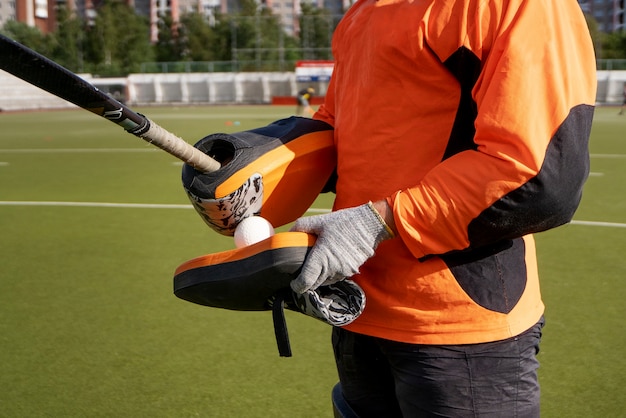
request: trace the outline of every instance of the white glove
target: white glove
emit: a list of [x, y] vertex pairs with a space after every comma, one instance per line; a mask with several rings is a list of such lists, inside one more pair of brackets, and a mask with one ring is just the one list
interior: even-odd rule
[[341, 210], [328, 214], [302, 218], [298, 219], [291, 230], [309, 233], [317, 235], [317, 240], [304, 262], [301, 273], [290, 284], [292, 289], [297, 293], [301, 294], [309, 290], [314, 290], [320, 286], [334, 283], [357, 274], [361, 265], [368, 259], [374, 255], [374, 251], [380, 242], [393, 237], [393, 233], [370, 202], [360, 206]]

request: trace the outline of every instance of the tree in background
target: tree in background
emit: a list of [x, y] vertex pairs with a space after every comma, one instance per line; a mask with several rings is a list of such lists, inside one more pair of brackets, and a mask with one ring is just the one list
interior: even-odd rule
[[94, 73], [107, 76], [125, 74], [139, 71], [141, 62], [152, 61], [152, 49], [149, 37], [149, 26], [147, 20], [137, 15], [133, 8], [117, 0], [105, 0], [104, 4], [99, 10], [92, 27], [88, 27], [86, 41], [86, 53], [90, 66], [89, 70]]
[[14, 19], [6, 23], [0, 32], [6, 36], [46, 56], [50, 56], [48, 37], [42, 34], [38, 28], [29, 26], [25, 23], [15, 21]]
[[304, 59], [332, 59], [330, 47], [331, 40], [336, 24], [333, 19], [328, 10], [315, 7], [308, 3], [301, 3], [301, 14], [299, 18], [300, 28], [300, 46], [302, 49]]
[[179, 28], [179, 32], [184, 48], [183, 59], [191, 61], [211, 61], [218, 60], [215, 50], [213, 46], [217, 40], [217, 35], [205, 17], [198, 12], [182, 15]]
[[[268, 8], [257, 4], [256, 0], [242, 0], [240, 10], [233, 14], [216, 14], [210, 22], [201, 14], [194, 12], [183, 15], [180, 22], [174, 24], [170, 15], [161, 16], [158, 23], [158, 40], [153, 46], [149, 39], [149, 25], [146, 19], [137, 15], [134, 9], [121, 0], [104, 0], [93, 20], [79, 19], [62, 6], [58, 10], [58, 27], [52, 34], [44, 35], [36, 28], [22, 23], [10, 22], [5, 25], [2, 32], [48, 57], [74, 72], [86, 72], [103, 76], [123, 76], [133, 72], [141, 71], [141, 64], [155, 60], [162, 62], [192, 62], [205, 61], [221, 63], [224, 67], [216, 67], [220, 70], [244, 71], [249, 70], [284, 71], [291, 70], [294, 61], [303, 58], [297, 39], [284, 33], [279, 17]], [[330, 31], [327, 26], [316, 31], [313, 41], [316, 45], [330, 40]], [[317, 15], [321, 11], [311, 8], [312, 14]], [[317, 22], [323, 24], [325, 20]]]
[[243, 0], [241, 4], [241, 10], [234, 14], [217, 14], [212, 29], [213, 37], [210, 44], [204, 44], [206, 48], [213, 49], [213, 60], [225, 62], [229, 61], [237, 64], [236, 70], [282, 70], [286, 68], [284, 63], [296, 56], [294, 49], [297, 45], [293, 38], [284, 33], [279, 18], [272, 13], [270, 9], [259, 5], [253, 0]]
[[236, 33], [236, 22], [231, 15], [225, 14], [218, 14], [215, 20], [215, 24], [212, 28], [215, 34], [215, 38], [213, 44], [211, 45], [217, 61], [231, 61], [234, 59], [233, 52], [235, 48], [235, 43], [237, 38]]
[[158, 39], [154, 46], [154, 56], [156, 61], [163, 62], [182, 61], [184, 58], [184, 52], [185, 48], [181, 41], [180, 28], [174, 26], [173, 20], [169, 12], [165, 15], [160, 17], [157, 23], [158, 31]]
[[603, 51], [602, 58], [607, 59], [622, 59], [626, 58], [626, 32], [616, 32], [609, 34], [603, 34]]
[[75, 72], [84, 72], [83, 41], [84, 41], [83, 32], [83, 22], [75, 17], [66, 7], [60, 6], [57, 10], [57, 20], [58, 26], [55, 32], [49, 37], [50, 51], [51, 56], [53, 56], [55, 61], [61, 65]]
[[[216, 64], [213, 70], [224, 71], [291, 71], [294, 61], [301, 59], [332, 59], [330, 44], [333, 32], [339, 19], [327, 10], [315, 7], [307, 2], [301, 4], [300, 29], [298, 38], [285, 34], [278, 17], [268, 8], [257, 4], [256, 0], [242, 0], [240, 10], [232, 14], [216, 14], [210, 21], [204, 16], [195, 12], [183, 15], [175, 26], [170, 15], [162, 16], [158, 23], [158, 41], [152, 46], [149, 37], [149, 26], [147, 19], [136, 14], [135, 10], [120, 0], [104, 0], [94, 20], [86, 21], [77, 17], [61, 5], [57, 10], [58, 28], [53, 32], [44, 36], [38, 29], [16, 21], [9, 21], [1, 28], [0, 32], [48, 57], [74, 72], [85, 72], [103, 76], [124, 76], [130, 73], [141, 71], [141, 64], [155, 59], [160, 62], [191, 62], [208, 61]], [[598, 59], [626, 59], [626, 32], [619, 32], [609, 34], [601, 32], [594, 17], [586, 16]]]

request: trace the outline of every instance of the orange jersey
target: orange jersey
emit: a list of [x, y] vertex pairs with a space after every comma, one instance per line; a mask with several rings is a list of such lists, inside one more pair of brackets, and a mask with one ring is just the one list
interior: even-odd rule
[[587, 26], [576, 0], [543, 1], [519, 0], [496, 2], [460, 0], [359, 0], [350, 8], [336, 30], [333, 38], [334, 70], [324, 104], [314, 117], [333, 125], [338, 159], [335, 210], [386, 198], [392, 208], [399, 237], [383, 242], [354, 278], [363, 288], [368, 298], [365, 313], [346, 329], [402, 342], [429, 344], [460, 344], [502, 340], [530, 328], [543, 313], [532, 234], [567, 223], [578, 206], [589, 168], [588, 143], [596, 91], [595, 57]]

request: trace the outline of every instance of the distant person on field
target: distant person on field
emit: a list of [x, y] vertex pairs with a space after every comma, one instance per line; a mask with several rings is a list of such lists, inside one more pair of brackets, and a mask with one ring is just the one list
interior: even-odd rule
[[305, 115], [305, 111], [309, 115], [313, 115], [314, 111], [310, 105], [310, 101], [316, 91], [312, 87], [308, 87], [301, 90], [297, 93], [297, 104], [296, 115], [301, 116]]
[[626, 84], [625, 82], [623, 89], [623, 101], [622, 105], [620, 109], [619, 115], [622, 115], [626, 106]]

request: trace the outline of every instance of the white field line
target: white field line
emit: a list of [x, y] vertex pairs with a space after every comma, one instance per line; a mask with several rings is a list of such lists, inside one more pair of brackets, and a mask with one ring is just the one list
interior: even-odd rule
[[605, 227], [620, 228], [626, 228], [626, 223], [619, 223], [605, 222], [589, 221], [585, 221], [573, 220], [569, 223], [572, 225], [593, 226]]
[[590, 154], [590, 157], [593, 158], [600, 158], [615, 159], [619, 159], [626, 158], [626, 154]]
[[82, 202], [60, 201], [0, 201], [0, 206], [46, 206], [69, 207], [89, 207], [128, 208], [164, 209], [192, 209], [192, 205], [174, 204], [152, 204], [130, 203], [93, 202]]
[[0, 154], [25, 154], [48, 153], [126, 153], [149, 152], [155, 152], [159, 150], [157, 148], [148, 147], [144, 148], [58, 148], [20, 149], [0, 149]]
[[[69, 207], [96, 207], [119, 208], [163, 209], [192, 209], [193, 207], [189, 204], [157, 204], [135, 203], [90, 202], [53, 201], [0, 201], [0, 206], [46, 206]], [[619, 228], [626, 228], [626, 223], [619, 223], [591, 221], [572, 220], [569, 225], [592, 226]], [[332, 210], [324, 208], [308, 208], [307, 213], [328, 213]]]
[[[238, 121], [243, 121], [247, 119], [252, 119], [259, 118], [259, 114], [251, 113], [232, 113], [214, 114], [207, 110], [206, 114], [197, 114], [192, 113], [188, 114], [167, 114], [159, 113], [149, 114], [150, 118], [156, 122], [168, 120], [205, 120], [209, 119], [213, 120]], [[288, 111], [286, 112], [274, 112], [261, 115], [262, 117], [273, 118], [285, 118], [293, 115]]]
[[[107, 153], [114, 152], [152, 152], [158, 150], [154, 148], [20, 148], [16, 149], [0, 149], [0, 153], [84, 153], [95, 152], [93, 153], [103, 152]], [[626, 154], [590, 154], [591, 159], [592, 158], [621, 159], [626, 158]]]
[[[193, 209], [192, 205], [188, 204], [156, 204], [134, 203], [123, 203], [101, 202], [82, 202], [60, 201], [0, 201], [0, 206], [44, 206], [48, 207], [52, 206], [61, 207], [94, 207], [99, 208], [103, 207], [112, 208], [132, 208], [155, 209]], [[325, 209], [311, 208], [306, 212], [317, 213], [326, 213], [330, 212], [330, 209]]]

